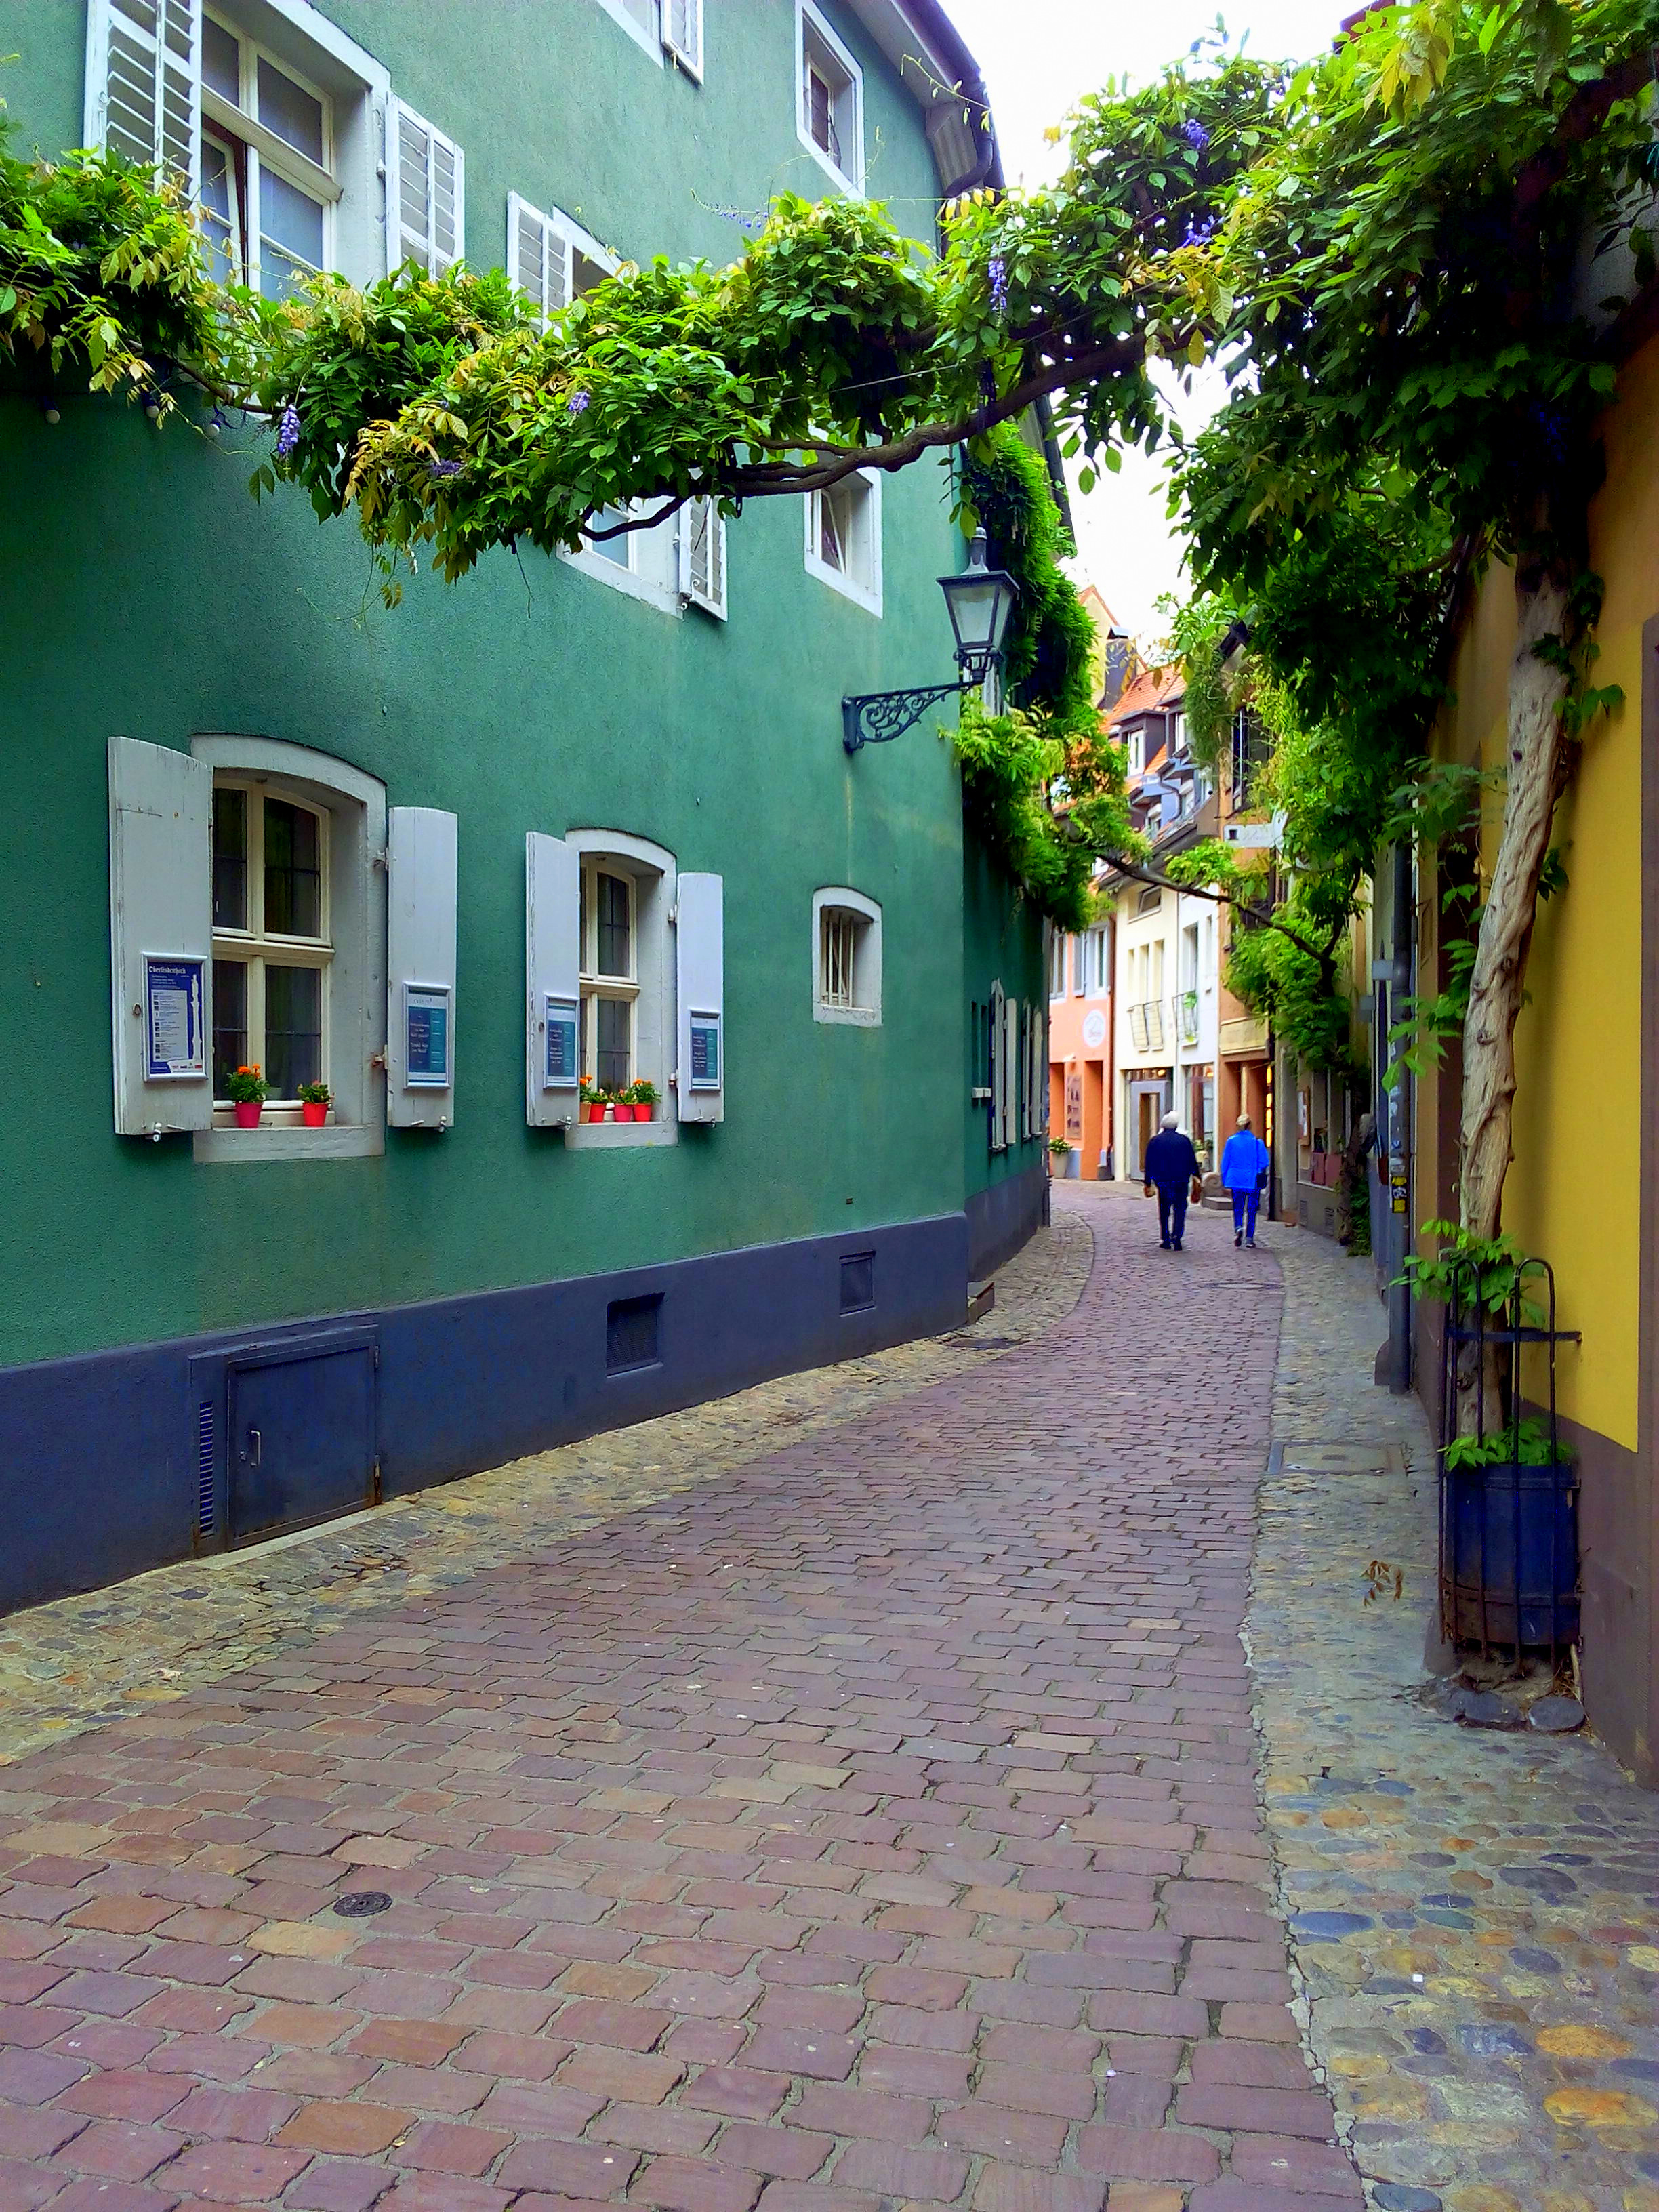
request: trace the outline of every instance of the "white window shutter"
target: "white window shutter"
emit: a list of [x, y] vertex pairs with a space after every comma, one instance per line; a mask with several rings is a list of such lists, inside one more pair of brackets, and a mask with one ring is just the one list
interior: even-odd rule
[[84, 140], [143, 167], [158, 167], [184, 181], [191, 204], [199, 196], [201, 0], [88, 0]]
[[1007, 1141], [1006, 1118], [1006, 1042], [1005, 1000], [999, 983], [993, 987], [990, 1017], [990, 1146], [993, 1152], [1005, 1150]]
[[1002, 1051], [1001, 1066], [1003, 1146], [1006, 1147], [1016, 1141], [1018, 1127], [1018, 1104], [1019, 1084], [1018, 1050], [1018, 1001], [1005, 999], [1002, 1008]]
[[445, 1128], [454, 1121], [454, 1080], [458, 823], [455, 814], [430, 808], [399, 807], [388, 809], [387, 1121], [392, 1127]]
[[712, 873], [680, 873], [677, 890], [677, 1112], [681, 1122], [717, 1122], [723, 1120], [726, 1047], [723, 1020], [723, 878]]
[[390, 149], [393, 155], [391, 200], [395, 212], [397, 244], [392, 256], [394, 265], [412, 259], [433, 276], [439, 276], [464, 254], [464, 157], [460, 147], [403, 102], [394, 100], [389, 123]]
[[507, 223], [509, 267], [514, 284], [532, 302], [544, 326], [570, 301], [571, 240], [557, 221], [532, 205], [515, 192], [508, 193]]
[[[534, 1127], [571, 1124], [579, 1120], [581, 1036], [580, 989], [580, 854], [563, 840], [532, 831], [526, 840], [526, 1121]], [[550, 1018], [555, 1025], [566, 1025], [550, 1055]]]
[[686, 599], [724, 620], [726, 615], [726, 520], [720, 513], [718, 501], [712, 498], [693, 498], [679, 512], [680, 589]]
[[[127, 1136], [210, 1127], [212, 1116], [211, 1045], [211, 769], [186, 752], [114, 736], [108, 742], [112, 1047], [115, 1130]], [[194, 1060], [199, 1073], [169, 1072]]]
[[701, 82], [702, 75], [703, 0], [662, 0], [662, 44], [687, 74]]

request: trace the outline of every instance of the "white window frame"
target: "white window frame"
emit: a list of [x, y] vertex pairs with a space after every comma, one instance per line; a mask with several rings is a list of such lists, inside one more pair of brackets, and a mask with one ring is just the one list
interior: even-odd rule
[[658, 67], [664, 66], [664, 50], [661, 32], [661, 0], [656, 0], [652, 11], [657, 16], [658, 28], [654, 33], [638, 21], [622, 0], [598, 0], [598, 5]]
[[[586, 941], [579, 954], [582, 1075], [598, 1075], [590, 1058], [588, 1006], [596, 986], [602, 983], [607, 996], [631, 990], [630, 1066], [635, 1078], [647, 1077], [657, 1087], [660, 1097], [649, 1122], [571, 1123], [562, 1129], [566, 1147], [578, 1150], [641, 1148], [678, 1143], [678, 1103], [672, 1082], [677, 1035], [676, 952], [672, 924], [679, 882], [675, 856], [665, 848], [629, 833], [600, 829], [566, 830], [563, 842], [575, 854], [586, 884], [600, 871], [630, 879], [631, 979], [598, 978], [592, 970]], [[597, 945], [597, 902], [591, 887], [585, 893], [590, 925]]]
[[[814, 1020], [822, 1024], [866, 1027], [882, 1025], [882, 908], [878, 902], [848, 886], [824, 886], [813, 894], [811, 946]], [[839, 1004], [830, 998], [825, 968], [826, 915], [848, 916], [853, 923], [851, 1002]]]
[[805, 565], [808, 574], [878, 618], [883, 615], [883, 572], [882, 487], [879, 471], [860, 470], [842, 482], [865, 487], [854, 520], [858, 536], [858, 566], [840, 568], [823, 559], [821, 551], [821, 502], [827, 495], [816, 490], [804, 495]]
[[[213, 923], [213, 960], [239, 962], [248, 969], [246, 1015], [249, 1063], [263, 1068], [266, 1060], [264, 970], [271, 965], [315, 969], [319, 975], [319, 1066], [321, 1079], [329, 1081], [331, 1063], [331, 988], [334, 948], [331, 937], [331, 813], [315, 799], [245, 772], [219, 771], [214, 776], [215, 797], [222, 789], [240, 789], [246, 799], [245, 924], [240, 927]], [[270, 932], [263, 921], [264, 811], [267, 800], [288, 804], [312, 816], [318, 823], [319, 925], [316, 936], [286, 935]], [[273, 1093], [261, 1114], [275, 1126], [297, 1126], [302, 1121], [299, 1097], [280, 1098]], [[215, 1095], [214, 1127], [234, 1127], [233, 1104]]]
[[1048, 953], [1048, 996], [1050, 1000], [1063, 998], [1066, 994], [1066, 938], [1065, 933], [1058, 929], [1052, 929]]
[[[580, 913], [583, 920], [579, 950], [579, 977], [582, 1068], [585, 1073], [598, 1073], [598, 1009], [601, 1000], [623, 1004], [628, 1009], [628, 1085], [638, 1076], [637, 1011], [641, 988], [639, 975], [639, 885], [632, 870], [612, 862], [611, 854], [596, 852], [581, 856]], [[599, 884], [602, 875], [625, 886], [629, 966], [625, 975], [599, 970], [597, 949], [600, 927]]]
[[[235, 277], [257, 290], [261, 286], [261, 188], [265, 168], [323, 207], [322, 258], [313, 275], [337, 266], [335, 210], [343, 194], [337, 172], [334, 98], [326, 87], [313, 80], [294, 62], [236, 24], [227, 9], [217, 7], [203, 9], [203, 42], [209, 20], [236, 41], [239, 51], [239, 95], [234, 106], [204, 80], [200, 87], [202, 134], [205, 139], [209, 128], [240, 143], [245, 157], [247, 194], [245, 222], [247, 240], [246, 261]], [[319, 103], [323, 118], [323, 161], [319, 165], [257, 118], [257, 73], [262, 58]]]
[[527, 223], [539, 227], [542, 235], [544, 282], [550, 273], [556, 245], [562, 258], [561, 287], [562, 296], [556, 307], [546, 308], [547, 291], [544, 292], [544, 311], [538, 319], [543, 331], [548, 328], [553, 315], [562, 312], [578, 295], [574, 289], [574, 259], [578, 252], [610, 275], [621, 267], [621, 258], [557, 206], [542, 209], [512, 190], [507, 196], [507, 269], [514, 284], [520, 290], [520, 248], [521, 224]]
[[[641, 50], [660, 68], [666, 56], [681, 73], [701, 83], [703, 73], [703, 0], [651, 0], [647, 11], [653, 18], [654, 28], [641, 22], [623, 0], [598, 0], [598, 4]], [[674, 10], [677, 5], [684, 9], [686, 21], [683, 31], [675, 25]]]
[[[797, 0], [795, 31], [795, 101], [798, 138], [814, 161], [835, 183], [852, 197], [861, 197], [865, 188], [863, 77], [860, 66], [812, 0]], [[812, 137], [806, 89], [806, 74], [809, 50], [815, 46], [844, 74], [852, 116], [844, 140], [850, 140], [850, 167], [843, 167]]]
[[[194, 1158], [200, 1164], [233, 1164], [378, 1156], [385, 1151], [386, 1091], [386, 798], [380, 781], [343, 761], [298, 744], [260, 737], [210, 734], [191, 739], [191, 754], [213, 771], [216, 781], [259, 786], [267, 795], [288, 799], [326, 814], [325, 908], [331, 956], [325, 1015], [324, 1074], [334, 1093], [331, 1120], [322, 1128], [305, 1128], [297, 1115], [273, 1115], [252, 1130], [216, 1125], [193, 1133]], [[228, 949], [232, 939], [216, 929], [213, 941]]]

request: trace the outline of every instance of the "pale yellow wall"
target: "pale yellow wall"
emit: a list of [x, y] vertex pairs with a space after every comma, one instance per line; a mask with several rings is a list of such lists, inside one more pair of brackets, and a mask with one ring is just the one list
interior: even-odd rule
[[[1619, 404], [1605, 419], [1607, 480], [1591, 512], [1591, 564], [1607, 585], [1594, 682], [1623, 686], [1626, 704], [1592, 725], [1555, 825], [1569, 876], [1568, 890], [1541, 908], [1526, 980], [1530, 998], [1518, 1024], [1513, 1161], [1504, 1190], [1504, 1224], [1526, 1249], [1551, 1261], [1557, 1273], [1561, 1327], [1583, 1329], [1583, 1349], [1564, 1352], [1558, 1374], [1561, 1413], [1632, 1450], [1637, 1445], [1641, 1061], [1641, 630], [1659, 603], [1659, 344], [1650, 344], [1623, 372]], [[1499, 763], [1504, 759], [1504, 695], [1515, 627], [1511, 574], [1497, 569], [1486, 580], [1459, 649], [1453, 676], [1456, 696], [1437, 735], [1437, 757]], [[1426, 1198], [1436, 1188], [1433, 1084], [1422, 1086], [1419, 1115], [1419, 1188]]]

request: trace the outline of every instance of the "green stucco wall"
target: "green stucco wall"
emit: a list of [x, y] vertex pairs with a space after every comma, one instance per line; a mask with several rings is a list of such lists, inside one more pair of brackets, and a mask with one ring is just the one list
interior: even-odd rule
[[[0, 1168], [12, 1261], [0, 1291], [0, 1363], [266, 1319], [419, 1299], [957, 1210], [986, 1168], [983, 1120], [961, 1109], [968, 962], [1039, 998], [1036, 935], [975, 862], [965, 874], [957, 775], [929, 724], [848, 762], [838, 741], [841, 692], [937, 678], [948, 665], [948, 629], [934, 579], [960, 559], [942, 474], [927, 465], [885, 488], [885, 617], [878, 621], [804, 574], [799, 501], [755, 504], [729, 529], [730, 622], [671, 618], [542, 556], [493, 558], [453, 589], [422, 576], [392, 614], [373, 598], [366, 553], [350, 525], [319, 526], [296, 492], [256, 506], [245, 488], [260, 441], [240, 426], [213, 444], [103, 401], [67, 393], [56, 428], [25, 398], [0, 398], [0, 634], [5, 640], [0, 732], [12, 803], [3, 813], [0, 921], [10, 1079], [0, 1097]], [[388, 1130], [383, 1158], [258, 1165], [198, 1165], [185, 1139], [142, 1143], [112, 1133], [105, 742], [112, 732], [181, 748], [198, 732], [258, 733], [328, 751], [383, 780], [391, 803], [453, 809], [460, 838], [456, 1127], [441, 1137]], [[450, 0], [331, 0], [326, 13], [389, 67], [393, 88], [465, 146], [469, 258], [501, 258], [507, 190], [563, 206], [623, 253], [734, 255], [742, 233], [720, 210], [756, 210], [781, 186], [815, 191], [824, 181], [793, 135], [793, 13], [787, 0], [715, 0], [702, 88], [649, 62], [592, 0], [463, 9]], [[633, 832], [726, 878], [726, 1120], [658, 1150], [580, 1154], [523, 1124], [523, 835], [587, 825]], [[78, 7], [0, 0], [0, 44], [18, 146], [52, 153], [81, 137], [82, 22]], [[884, 903], [884, 1022], [869, 1031], [811, 1020], [811, 894], [823, 883], [851, 884]], [[919, 116], [857, 24], [836, 18], [865, 67], [870, 187], [926, 233], [935, 186]]]

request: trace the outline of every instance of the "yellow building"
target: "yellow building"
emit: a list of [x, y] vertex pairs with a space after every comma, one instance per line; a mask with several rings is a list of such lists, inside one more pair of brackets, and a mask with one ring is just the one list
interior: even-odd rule
[[[1517, 1086], [1503, 1224], [1524, 1249], [1555, 1268], [1561, 1328], [1583, 1331], [1582, 1346], [1562, 1347], [1557, 1382], [1565, 1435], [1579, 1459], [1584, 1698], [1594, 1726], [1645, 1784], [1659, 1787], [1659, 1486], [1655, 1485], [1656, 1323], [1659, 1317], [1659, 340], [1652, 340], [1624, 364], [1617, 403], [1603, 420], [1607, 477], [1590, 514], [1590, 565], [1607, 584], [1594, 682], [1623, 687], [1625, 704], [1592, 725], [1554, 825], [1570, 879], [1566, 891], [1540, 906], [1517, 1034]], [[1449, 704], [1435, 735], [1437, 757], [1501, 768], [1504, 758], [1506, 684], [1516, 629], [1512, 576], [1494, 568], [1474, 599], [1457, 640]], [[1455, 1216], [1459, 1069], [1455, 1048], [1440, 1072], [1419, 1084], [1416, 1113], [1415, 1217]], [[1435, 989], [1443, 923], [1434, 871], [1425, 865], [1418, 880], [1419, 989]], [[1437, 1316], [1419, 1310], [1417, 1349], [1419, 1384], [1431, 1398], [1438, 1374]], [[1527, 1380], [1528, 1395], [1541, 1392], [1541, 1370]]]

